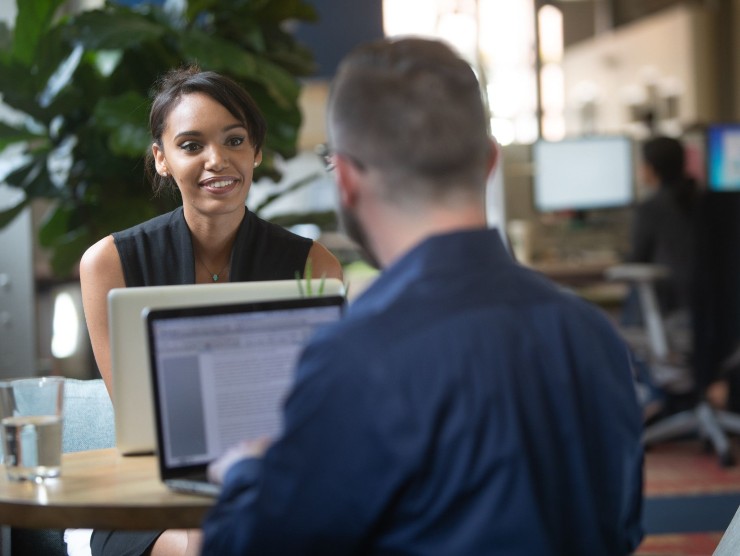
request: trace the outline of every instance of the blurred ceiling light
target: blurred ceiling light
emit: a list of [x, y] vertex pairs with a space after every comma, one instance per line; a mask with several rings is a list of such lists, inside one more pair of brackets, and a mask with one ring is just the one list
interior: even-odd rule
[[563, 55], [563, 19], [562, 12], [554, 6], [550, 5], [544, 5], [538, 12], [540, 53], [542, 61], [546, 63], [561, 62]]
[[411, 35], [421, 35], [434, 36], [437, 22], [438, 1], [432, 0], [383, 0], [383, 28], [386, 36]]
[[562, 112], [564, 108], [565, 101], [564, 96], [564, 76], [562, 68], [559, 64], [549, 63], [543, 66], [541, 70], [541, 78], [542, 100], [543, 109], [547, 112], [551, 112], [555, 111]]
[[[387, 36], [410, 35], [429, 36], [448, 42], [472, 65], [480, 79], [491, 113], [491, 131], [500, 143], [505, 145], [530, 135], [529, 131], [520, 133], [519, 121], [536, 122], [538, 100], [536, 70], [532, 54], [535, 50], [535, 0], [383, 0], [383, 13], [384, 29]], [[550, 40], [555, 45], [557, 37]]]
[[512, 144], [516, 138], [516, 130], [514, 124], [511, 120], [502, 118], [492, 118], [490, 124], [491, 132], [501, 146], [506, 146]]

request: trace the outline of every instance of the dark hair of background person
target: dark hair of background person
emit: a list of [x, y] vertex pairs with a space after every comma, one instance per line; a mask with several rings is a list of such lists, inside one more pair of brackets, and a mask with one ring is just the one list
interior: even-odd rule
[[330, 90], [329, 131], [331, 148], [365, 166], [382, 172], [387, 196], [396, 200], [419, 198], [439, 199], [449, 194], [471, 193], [476, 195], [485, 186], [488, 162], [491, 156], [491, 140], [479, 83], [470, 65], [441, 43], [407, 38], [375, 42], [355, 49], [340, 65]]
[[659, 179], [661, 188], [667, 188], [673, 195], [680, 209], [686, 213], [690, 213], [694, 210], [698, 198], [699, 188], [696, 180], [686, 174], [685, 152], [683, 144], [677, 139], [669, 137], [656, 137], [646, 141], [642, 147], [642, 157], [644, 161], [654, 172]]
[[[225, 107], [247, 130], [250, 142], [257, 153], [262, 149], [267, 130], [267, 123], [256, 103], [246, 90], [230, 78], [215, 72], [202, 71], [196, 64], [171, 70], [159, 77], [152, 90], [153, 100], [149, 120], [149, 126], [153, 142], [157, 143], [163, 149], [162, 138], [168, 116], [184, 94], [203, 93]], [[147, 157], [146, 172], [156, 195], [168, 188], [174, 188], [174, 182], [170, 176], [166, 177], [160, 176], [155, 169], [153, 154], [148, 150]]]

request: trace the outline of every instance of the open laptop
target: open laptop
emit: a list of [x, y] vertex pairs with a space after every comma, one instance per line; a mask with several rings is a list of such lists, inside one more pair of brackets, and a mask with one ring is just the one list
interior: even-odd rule
[[[109, 330], [116, 440], [118, 451], [124, 455], [145, 454], [152, 453], [155, 448], [155, 433], [149, 370], [146, 329], [141, 313], [148, 308], [163, 308], [249, 302], [260, 300], [295, 298], [305, 294], [305, 281], [301, 282], [302, 292], [296, 280], [267, 281], [121, 288], [110, 290], [108, 297]], [[340, 280], [326, 278], [323, 288], [323, 295], [344, 295], [344, 286]], [[321, 280], [312, 280], [312, 291], [318, 293]]]
[[174, 490], [199, 494], [218, 495], [218, 487], [206, 480], [207, 465], [233, 445], [246, 439], [273, 438], [280, 432], [283, 401], [293, 381], [296, 364], [305, 345], [318, 328], [335, 321], [341, 316], [344, 300], [340, 295], [257, 302], [242, 304], [149, 310], [146, 317], [160, 476], [165, 485]]

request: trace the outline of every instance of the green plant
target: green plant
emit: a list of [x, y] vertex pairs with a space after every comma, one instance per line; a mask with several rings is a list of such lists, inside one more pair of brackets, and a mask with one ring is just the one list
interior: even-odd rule
[[63, 17], [55, 16], [63, 0], [18, 1], [18, 15], [12, 31], [0, 23], [0, 90], [3, 102], [15, 110], [18, 117], [0, 123], [0, 150], [15, 144], [17, 150], [14, 168], [0, 179], [26, 193], [18, 204], [0, 212], [0, 228], [8, 224], [35, 199], [52, 200], [52, 207], [40, 228], [39, 243], [50, 250], [54, 273], [66, 277], [74, 268], [85, 248], [100, 238], [173, 208], [180, 199], [163, 196], [154, 199], [144, 176], [143, 154], [149, 147], [147, 124], [149, 102], [148, 91], [157, 77], [171, 67], [194, 62], [206, 69], [228, 74], [247, 88], [263, 111], [269, 128], [258, 177], [281, 178], [275, 165], [276, 157], [289, 158], [295, 155], [301, 116], [298, 104], [300, 78], [314, 72], [313, 55], [295, 40], [285, 26], [293, 21], [315, 21], [316, 11], [303, 0], [191, 0], [179, 11], [148, 5], [131, 8], [108, 2], [103, 8]]
[[[314, 295], [313, 288], [313, 277], [312, 260], [309, 256], [306, 263], [306, 267], [304, 273], [304, 277], [301, 277], [300, 273], [296, 270], [295, 277], [299, 293], [301, 297], [311, 297]], [[317, 289], [316, 296], [322, 296], [324, 291], [326, 275], [322, 273]], [[304, 289], [304, 283], [305, 285], [305, 292]]]

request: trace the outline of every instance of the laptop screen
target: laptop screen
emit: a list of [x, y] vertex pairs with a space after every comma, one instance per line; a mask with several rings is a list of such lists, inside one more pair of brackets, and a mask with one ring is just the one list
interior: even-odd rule
[[166, 468], [196, 466], [209, 463], [238, 441], [266, 436], [274, 437], [280, 432], [282, 403], [292, 383], [296, 364], [303, 349], [318, 327], [337, 320], [341, 314], [344, 298], [331, 296], [222, 306], [213, 306], [152, 310], [147, 315], [155, 410], [161, 465]]

